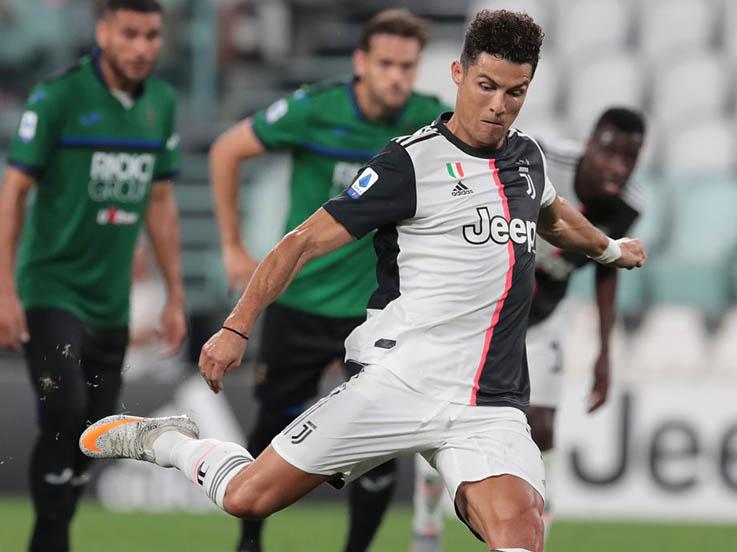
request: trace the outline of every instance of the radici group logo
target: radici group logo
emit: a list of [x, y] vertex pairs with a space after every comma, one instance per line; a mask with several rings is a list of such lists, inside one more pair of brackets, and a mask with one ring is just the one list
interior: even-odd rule
[[102, 202], [115, 201], [123, 203], [138, 203], [145, 198], [154, 173], [155, 157], [149, 153], [142, 154], [95, 152], [92, 156], [90, 167], [90, 179], [88, 187], [89, 197], [96, 202]]

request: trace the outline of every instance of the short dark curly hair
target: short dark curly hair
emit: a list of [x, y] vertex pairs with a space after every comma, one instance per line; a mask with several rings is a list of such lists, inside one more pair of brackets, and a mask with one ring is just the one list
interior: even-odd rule
[[526, 13], [519, 13], [506, 10], [481, 10], [470, 23], [466, 31], [461, 59], [464, 69], [476, 62], [479, 55], [484, 52], [518, 64], [528, 63], [532, 65], [533, 75], [538, 64], [544, 33], [539, 25]]

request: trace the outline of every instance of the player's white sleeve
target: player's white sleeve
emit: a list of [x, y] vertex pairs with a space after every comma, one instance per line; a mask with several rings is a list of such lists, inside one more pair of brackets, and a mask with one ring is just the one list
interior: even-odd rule
[[545, 183], [543, 193], [541, 200], [541, 208], [545, 208], [549, 206], [554, 200], [557, 195], [557, 193], [552, 183], [546, 173], [545, 179]]

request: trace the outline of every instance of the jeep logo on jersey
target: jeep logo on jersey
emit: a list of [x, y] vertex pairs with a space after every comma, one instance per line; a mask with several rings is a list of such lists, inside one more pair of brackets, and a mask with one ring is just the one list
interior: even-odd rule
[[465, 240], [474, 245], [481, 245], [491, 240], [499, 244], [505, 244], [511, 241], [516, 244], [527, 244], [528, 253], [532, 251], [534, 247], [536, 234], [536, 223], [515, 218], [508, 222], [504, 217], [497, 215], [492, 218], [487, 207], [480, 207], [476, 209], [479, 219], [476, 223], [463, 226], [463, 235]]
[[95, 152], [92, 157], [90, 169], [89, 196], [95, 201], [106, 201], [113, 200], [121, 202], [138, 202], [143, 200], [153, 176], [155, 161], [154, 155], [148, 154], [138, 154]]
[[347, 191], [348, 195], [353, 199], [357, 199], [379, 180], [379, 175], [371, 168], [365, 168], [359, 175]]

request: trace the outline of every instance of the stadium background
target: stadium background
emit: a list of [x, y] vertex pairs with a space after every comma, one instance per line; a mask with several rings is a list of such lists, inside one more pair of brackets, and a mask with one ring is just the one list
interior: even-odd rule
[[[569, 377], [560, 417], [554, 498], [561, 523], [553, 531], [552, 550], [737, 550], [737, 308], [737, 226], [733, 213], [737, 200], [737, 97], [734, 80], [737, 57], [737, 3], [732, 0], [490, 0], [478, 2], [422, 0], [400, 2], [316, 0], [162, 0], [167, 7], [165, 48], [157, 73], [175, 85], [179, 93], [179, 129], [185, 154], [182, 175], [177, 183], [191, 336], [189, 348], [172, 362], [159, 362], [152, 347], [136, 347], [126, 362], [125, 408], [136, 413], [187, 411], [200, 421], [204, 434], [241, 441], [253, 408], [250, 391], [254, 362], [229, 378], [225, 399], [212, 397], [198, 380], [193, 362], [199, 347], [235, 300], [226, 293], [207, 178], [206, 151], [221, 130], [304, 83], [351, 73], [350, 57], [363, 23], [380, 8], [401, 5], [434, 21], [417, 88], [453, 101], [448, 65], [459, 52], [466, 18], [481, 7], [525, 9], [541, 23], [547, 35], [542, 61], [517, 126], [539, 137], [583, 139], [599, 110], [613, 103], [639, 107], [647, 114], [649, 130], [638, 176], [647, 197], [647, 212], [633, 233], [647, 244], [651, 259], [646, 269], [622, 274], [618, 298], [620, 316], [612, 342], [614, 384], [609, 404], [594, 416], [584, 416], [589, 371], [598, 347], [590, 270], [577, 275], [567, 308], [570, 317], [565, 362]], [[114, 550], [115, 546], [84, 548], [85, 541], [112, 535], [124, 551], [128, 532], [164, 533], [160, 543], [134, 546], [139, 550], [198, 550], [229, 549], [236, 524], [215, 513], [173, 474], [121, 462], [103, 470], [88, 496], [105, 506], [86, 505], [77, 524], [79, 550]], [[6, 153], [26, 95], [36, 80], [59, 70], [91, 46], [94, 16], [90, 0], [0, 0], [0, 152]], [[25, 471], [34, 425], [31, 392], [20, 356], [0, 352], [0, 552], [22, 550], [30, 520]], [[261, 255], [279, 238], [287, 197], [288, 158], [271, 154], [245, 164], [241, 202], [246, 240]], [[312, 500], [270, 524], [271, 540], [287, 525], [298, 534], [304, 526], [315, 543], [279, 544], [275, 550], [336, 550], [344, 527], [343, 504], [333, 490], [321, 489]], [[163, 287], [142, 252], [133, 300], [133, 324], [143, 333], [155, 321]], [[403, 462], [398, 504], [375, 550], [405, 550], [407, 540], [412, 463]], [[454, 521], [449, 521], [453, 549], [479, 549]], [[166, 515], [112, 515], [111, 511], [174, 511]], [[222, 544], [198, 545], [195, 535], [204, 534]]]

